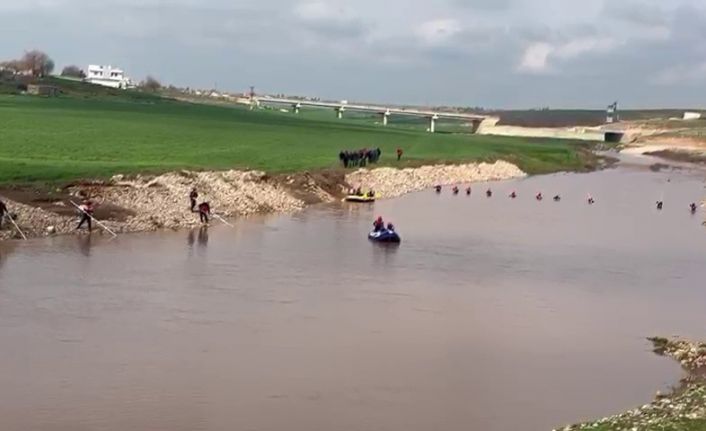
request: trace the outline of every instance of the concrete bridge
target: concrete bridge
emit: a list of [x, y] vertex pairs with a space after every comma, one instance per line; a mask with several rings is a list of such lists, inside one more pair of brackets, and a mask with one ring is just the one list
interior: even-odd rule
[[472, 131], [475, 132], [483, 121], [491, 117], [480, 115], [456, 113], [399, 108], [389, 108], [381, 106], [349, 104], [345, 102], [340, 103], [266, 97], [254, 97], [251, 102], [258, 105], [263, 104], [286, 105], [291, 107], [294, 113], [298, 113], [302, 107], [307, 106], [333, 109], [339, 119], [342, 118], [345, 111], [354, 111], [376, 113], [380, 116], [383, 126], [387, 126], [391, 116], [396, 115], [412, 116], [426, 118], [429, 122], [428, 132], [434, 133], [436, 129], [436, 122], [441, 119], [449, 119], [465, 121], [473, 124]]

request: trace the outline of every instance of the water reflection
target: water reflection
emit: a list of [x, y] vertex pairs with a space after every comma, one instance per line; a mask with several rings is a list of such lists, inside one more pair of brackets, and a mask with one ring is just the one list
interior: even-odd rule
[[197, 240], [198, 241], [198, 245], [203, 247], [207, 246], [209, 238], [208, 233], [208, 227], [206, 226], [201, 226], [199, 229]]
[[90, 257], [93, 240], [93, 234], [80, 234], [76, 236], [76, 242], [79, 250], [82, 255], [86, 257]]
[[12, 241], [5, 241], [0, 244], [0, 269], [2, 269], [11, 254], [12, 254], [16, 247], [16, 242]]

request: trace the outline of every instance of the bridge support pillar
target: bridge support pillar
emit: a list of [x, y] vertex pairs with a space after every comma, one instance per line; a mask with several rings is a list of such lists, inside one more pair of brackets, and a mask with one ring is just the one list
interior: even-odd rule
[[439, 118], [439, 116], [435, 114], [433, 116], [429, 117], [430, 122], [428, 131], [431, 133], [435, 133], [436, 126], [436, 122]]

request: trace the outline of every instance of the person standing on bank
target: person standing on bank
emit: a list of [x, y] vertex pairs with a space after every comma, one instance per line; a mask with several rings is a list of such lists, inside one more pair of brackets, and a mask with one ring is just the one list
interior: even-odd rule
[[80, 212], [81, 216], [79, 223], [76, 230], [80, 230], [84, 223], [87, 223], [88, 231], [91, 232], [92, 230], [92, 217], [94, 210], [94, 206], [91, 200], [85, 199], [79, 207]]
[[8, 209], [5, 203], [1, 200], [0, 201], [0, 228], [2, 228], [2, 224], [4, 220], [5, 215], [7, 214], [9, 218], [9, 214]]
[[190, 203], [190, 208], [191, 212], [195, 212], [196, 205], [197, 203], [198, 193], [196, 187], [193, 187], [189, 195]]
[[209, 222], [209, 218], [211, 214], [211, 210], [210, 205], [208, 202], [203, 202], [198, 206], [198, 210], [201, 223], [206, 224], [210, 223]]

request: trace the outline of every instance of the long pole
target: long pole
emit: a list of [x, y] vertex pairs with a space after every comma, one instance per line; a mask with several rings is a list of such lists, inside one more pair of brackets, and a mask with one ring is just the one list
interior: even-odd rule
[[8, 214], [3, 216], [9, 219], [16, 229], [20, 234], [24, 240], [28, 240], [26, 236], [16, 223], [12, 217]]
[[213, 217], [217, 218], [225, 224], [231, 227], [235, 227], [230, 223], [228, 222], [223, 218], [219, 215], [214, 213], [213, 216]]
[[83, 209], [73, 201], [69, 201], [80, 211], [85, 214], [98, 224], [101, 227], [111, 234], [115, 237], [117, 237], [117, 234], [116, 234], [110, 229], [102, 223], [96, 219], [89, 213]]

